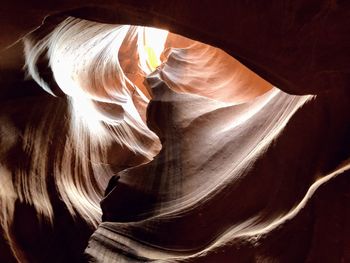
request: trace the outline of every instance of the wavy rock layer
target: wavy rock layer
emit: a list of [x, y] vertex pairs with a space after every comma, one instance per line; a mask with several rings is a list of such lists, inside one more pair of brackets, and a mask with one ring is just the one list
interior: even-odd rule
[[[173, 262], [287, 262], [317, 261], [320, 255], [316, 250], [320, 248], [316, 236], [321, 235], [319, 222], [328, 219], [318, 206], [325, 198], [325, 194], [333, 185], [345, 180], [345, 184], [350, 185], [346, 176], [350, 164], [339, 166], [339, 159], [343, 159], [344, 136], [350, 127], [336, 115], [346, 112], [348, 100], [335, 95], [325, 97], [295, 96], [273, 89], [263, 95], [243, 104], [229, 106], [200, 96], [175, 93], [156, 73], [148, 78], [154, 97], [148, 107], [148, 125], [160, 137], [163, 147], [158, 156], [151, 162], [119, 173], [120, 178], [101, 203], [105, 220], [92, 235], [86, 252], [92, 262], [137, 262], [150, 261]], [[346, 256], [346, 239], [338, 249], [337, 261]], [[342, 212], [339, 208], [333, 218], [339, 221]], [[334, 196], [341, 196], [349, 192], [344, 185], [343, 191]], [[330, 106], [337, 100], [337, 107]], [[334, 235], [341, 235], [335, 230]]]
[[[1, 221], [0, 262], [15, 262], [7, 244], [18, 248], [16, 257], [31, 262], [79, 262], [88, 238], [93, 230], [85, 221], [99, 221], [101, 189], [108, 182], [101, 176], [106, 170], [121, 173], [111, 181], [102, 204], [104, 221], [92, 236], [86, 252], [91, 261], [238, 262], [350, 262], [350, 208], [350, 183], [347, 160], [349, 156], [349, 66], [350, 6], [348, 1], [323, 0], [319, 1], [292, 0], [274, 1], [269, 4], [252, 1], [194, 1], [74, 0], [27, 2], [14, 0], [2, 2], [0, 13], [0, 84], [0, 215]], [[191, 73], [199, 68], [185, 59], [199, 54], [175, 50], [169, 54], [169, 63], [148, 80], [155, 96], [148, 110], [149, 125], [162, 140], [163, 150], [151, 163], [127, 170], [125, 168], [145, 162], [143, 158], [115, 142], [105, 153], [109, 157], [101, 162], [86, 156], [86, 151], [99, 156], [98, 151], [90, 151], [90, 141], [69, 135], [71, 116], [67, 98], [50, 98], [32, 81], [23, 81], [23, 49], [18, 39], [41, 25], [53, 29], [69, 15], [105, 23], [157, 26], [220, 47], [282, 90], [294, 94], [317, 94], [317, 97], [300, 97], [287, 94], [267, 86], [244, 94], [250, 86], [248, 80], [238, 92], [230, 83], [218, 83], [215, 77], [203, 82]], [[40, 53], [37, 69], [56, 95], [65, 96], [54, 80], [46, 57]], [[213, 91], [221, 85], [231, 89], [230, 95], [222, 93], [219, 99], [227, 103], [214, 102]], [[135, 67], [130, 67], [126, 75], [135, 82], [140, 82], [139, 76], [133, 76]], [[84, 36], [95, 48], [92, 37], [79, 29], [74, 34]], [[136, 57], [126, 50], [118, 50], [132, 62]], [[108, 105], [96, 103], [106, 113], [115, 112]], [[85, 219], [78, 215], [72, 220], [71, 213], [79, 213], [84, 206]], [[81, 47], [80, 43], [68, 38], [68, 46]], [[64, 166], [70, 173], [55, 168], [64, 159]], [[69, 53], [63, 48], [55, 63]], [[114, 25], [103, 25], [110, 33], [114, 35]], [[187, 71], [175, 72], [169, 66], [179, 66]], [[182, 77], [186, 73], [193, 76], [192, 83]], [[59, 192], [71, 193], [64, 201]], [[87, 162], [84, 171], [74, 168]], [[134, 103], [138, 111], [146, 103]], [[145, 151], [150, 150], [149, 143], [143, 140]], [[72, 154], [61, 159], [64, 149]], [[232, 61], [220, 69], [237, 65]], [[89, 195], [93, 195], [93, 206], [89, 205]], [[66, 182], [57, 189], [56, 181]], [[239, 78], [228, 78], [240, 85]], [[112, 66], [111, 76], [115, 76], [116, 68]], [[109, 62], [97, 55], [97, 61]], [[84, 61], [75, 57], [76, 65]], [[242, 97], [237, 101], [231, 100], [238, 95]], [[39, 29], [39, 39], [45, 34]], [[95, 25], [88, 29], [101, 28]]]

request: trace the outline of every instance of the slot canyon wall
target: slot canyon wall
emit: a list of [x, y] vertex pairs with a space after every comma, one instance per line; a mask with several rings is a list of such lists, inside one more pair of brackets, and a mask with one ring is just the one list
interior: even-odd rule
[[[312, 262], [350, 262], [350, 223], [349, 134], [350, 94], [348, 89], [350, 61], [350, 4], [346, 1], [326, 0], [310, 1], [271, 1], [267, 3], [252, 1], [144, 1], [128, 0], [24, 2], [15, 0], [2, 3], [0, 11], [0, 195], [1, 217], [0, 262]], [[145, 77], [145, 84], [133, 77], [135, 57], [130, 44], [118, 49], [122, 67], [130, 73], [127, 77], [148, 90], [151, 98], [148, 104], [140, 103], [136, 94], [133, 101], [146, 125], [141, 127], [130, 117], [122, 114], [113, 117], [129, 121], [123, 129], [115, 130], [114, 142], [99, 148], [98, 130], [85, 134], [80, 126], [72, 126], [72, 102], [54, 70], [69, 52], [55, 53], [62, 46], [65, 28], [57, 29], [68, 17], [93, 21], [88, 26], [82, 25], [81, 32], [97, 26], [95, 33], [110, 32], [105, 39], [118, 39], [118, 34], [112, 36], [115, 25], [137, 25], [157, 27], [221, 49], [214, 54], [202, 53], [207, 72], [190, 62], [200, 53], [175, 49], [167, 54], [168, 62]], [[45, 41], [45, 36], [54, 31], [61, 37], [36, 57], [32, 72], [28, 72], [28, 56]], [[102, 100], [97, 103], [107, 117], [126, 108], [121, 97], [120, 104], [106, 105], [111, 101]], [[93, 68], [95, 62], [110, 60], [97, 54], [97, 61], [88, 61], [94, 70], [87, 78], [103, 72]], [[82, 65], [84, 56], [78, 57], [72, 52], [76, 65]], [[205, 80], [189, 78], [202, 70]], [[74, 19], [66, 25], [75, 26], [79, 35], [79, 23]], [[67, 48], [81, 42], [67, 39]], [[214, 59], [232, 56], [229, 63]], [[221, 73], [225, 77], [221, 83], [214, 73]], [[102, 96], [100, 91], [91, 90], [94, 97]], [[232, 64], [232, 73], [224, 72]], [[92, 84], [98, 87], [98, 75]], [[36, 80], [34, 71], [41, 73]], [[86, 43], [94, 38], [86, 36]], [[104, 24], [101, 30], [97, 23]]]

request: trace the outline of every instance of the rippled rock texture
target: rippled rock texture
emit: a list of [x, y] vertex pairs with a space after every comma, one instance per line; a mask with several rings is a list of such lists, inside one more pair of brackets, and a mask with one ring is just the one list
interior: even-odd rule
[[[98, 1], [74, 1], [43, 3], [4, 3], [1, 11], [0, 114], [0, 221], [1, 225], [0, 262], [297, 262], [350, 262], [350, 225], [349, 132], [350, 96], [348, 92], [350, 56], [350, 5], [345, 1], [273, 1], [268, 4], [249, 1]], [[171, 31], [161, 44], [166, 49], [160, 54], [151, 45], [156, 38], [146, 34], [148, 29], [127, 24], [153, 26]]]

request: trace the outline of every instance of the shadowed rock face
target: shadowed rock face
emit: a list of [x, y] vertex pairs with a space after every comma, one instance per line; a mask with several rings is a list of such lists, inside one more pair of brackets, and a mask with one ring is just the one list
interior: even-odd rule
[[[317, 204], [324, 201], [325, 193], [339, 181], [346, 181], [347, 172], [331, 173], [336, 162], [346, 157], [342, 149], [348, 143], [344, 138], [350, 127], [337, 116], [339, 112], [347, 113], [348, 99], [334, 95], [316, 97], [288, 95], [278, 90], [272, 90], [249, 103], [226, 107], [205, 98], [172, 92], [155, 74], [150, 80], [154, 97], [148, 107], [148, 124], [161, 138], [163, 149], [152, 162], [119, 173], [120, 178], [115, 187], [101, 203], [105, 217], [103, 222], [92, 236], [86, 251], [88, 255], [100, 262], [124, 260], [128, 262], [150, 261], [157, 260], [169, 262], [230, 262], [235, 259], [239, 262], [255, 261], [270, 262], [317, 262], [320, 254], [316, 251], [327, 244], [315, 244], [315, 235], [324, 234], [319, 225], [319, 221], [327, 221], [329, 215], [320, 211]], [[341, 241], [336, 237], [339, 246], [335, 255], [329, 257], [339, 263], [346, 255], [347, 241]], [[341, 207], [329, 220], [339, 220], [344, 215]], [[336, 195], [342, 200], [348, 191], [346, 187]], [[334, 229], [334, 236], [343, 234]], [[347, 228], [345, 221], [340, 228]], [[319, 178], [327, 178], [323, 183]], [[337, 107], [332, 106], [337, 101]]]
[[[51, 148], [43, 152], [48, 160], [54, 160], [67, 140], [67, 102], [65, 98], [53, 98], [42, 91], [33, 80], [24, 80], [22, 47], [21, 43], [5, 48], [20, 37], [39, 26], [47, 14], [60, 14], [46, 19], [46, 26], [55, 25], [68, 14], [93, 21], [123, 24], [136, 24], [156, 26], [221, 48], [278, 88], [268, 88], [239, 104], [229, 105], [213, 100], [205, 92], [197, 96], [201, 88], [196, 86], [192, 92], [182, 90], [188, 83], [176, 89], [183, 73], [170, 76], [171, 66], [183, 69], [183, 64], [169, 62], [170, 68], [165, 67], [148, 77], [148, 85], [153, 96], [147, 110], [147, 125], [161, 138], [162, 150], [151, 162], [132, 168], [146, 160], [115, 144], [109, 153], [109, 164], [120, 178], [112, 181], [102, 202], [103, 220], [95, 232], [82, 218], [72, 219], [57, 192], [54, 179], [48, 179], [47, 185], [53, 205], [54, 218], [53, 227], [47, 221], [40, 222], [32, 206], [16, 200], [13, 230], [17, 242], [26, 254], [29, 262], [76, 262], [88, 260], [102, 262], [138, 262], [149, 261], [174, 262], [350, 262], [350, 211], [349, 207], [350, 185], [347, 159], [349, 155], [349, 93], [347, 85], [349, 80], [350, 6], [346, 1], [274, 1], [269, 5], [243, 1], [222, 1], [215, 4], [210, 1], [83, 1], [38, 2], [25, 4], [10, 0], [2, 5], [1, 15], [0, 108], [0, 161], [8, 170], [29, 169], [28, 152], [23, 136], [28, 130], [28, 124], [34, 129], [42, 129], [43, 120], [56, 120], [40, 135], [53, 134], [47, 141]], [[4, 240], [0, 240], [0, 262], [15, 262]], [[46, 71], [50, 80], [50, 70], [43, 66], [40, 71]], [[51, 174], [53, 167], [49, 166], [46, 173]], [[179, 59], [174, 52], [170, 58]]]

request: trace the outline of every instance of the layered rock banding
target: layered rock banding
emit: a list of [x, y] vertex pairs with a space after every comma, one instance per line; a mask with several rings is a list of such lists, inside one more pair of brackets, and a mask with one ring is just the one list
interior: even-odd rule
[[[285, 42], [264, 38], [262, 43], [270, 43], [264, 52], [245, 35], [235, 40], [222, 41], [225, 30], [215, 32], [206, 24], [208, 36], [188, 32], [197, 38], [210, 39], [217, 33], [218, 38], [211, 42], [224, 48], [275, 84], [280, 84], [277, 88], [256, 76], [223, 51], [197, 43], [189, 48], [176, 43], [189, 44], [187, 40], [170, 33], [163, 59], [164, 64], [143, 83], [144, 75], [134, 64], [138, 59], [133, 46], [133, 28], [87, 22], [71, 19], [60, 24], [62, 19], [47, 20], [46, 25], [31, 34], [26, 43], [27, 63], [31, 75], [46, 90], [63, 97], [55, 100], [43, 95], [41, 105], [30, 107], [38, 99], [23, 100], [20, 104], [8, 101], [2, 105], [1, 156], [1, 186], [2, 226], [18, 260], [45, 261], [60, 250], [52, 250], [40, 258], [45, 242], [27, 239], [36, 231], [43, 232], [45, 228], [28, 232], [24, 226], [29, 214], [17, 203], [28, 203], [35, 222], [36, 213], [57, 222], [62, 208], [82, 219], [97, 227], [85, 252], [89, 260], [124, 262], [156, 261], [165, 262], [268, 262], [272, 261], [283, 262], [342, 262], [349, 260], [347, 232], [349, 209], [346, 204], [349, 198], [348, 159], [348, 93], [346, 89], [346, 63], [331, 56], [346, 47], [346, 41], [340, 42], [337, 52], [330, 40], [317, 38], [311, 53], [308, 45], [304, 45], [326, 18], [336, 22], [323, 28], [336, 39], [346, 39], [342, 33], [349, 27], [336, 27], [348, 9], [340, 9], [341, 4], [328, 5], [310, 9], [310, 16], [316, 13], [314, 21], [298, 17], [281, 24], [290, 34]], [[77, 110], [85, 98], [78, 98], [63, 80], [71, 72], [75, 83], [89, 94], [87, 104], [98, 110], [90, 112], [94, 118], [101, 116], [95, 127]], [[111, 182], [101, 204], [104, 222], [100, 224], [99, 201], [112, 173], [121, 177]], [[82, 67], [85, 54], [74, 51], [85, 44], [95, 56]], [[79, 40], [65, 38], [66, 26], [76, 31]], [[53, 75], [45, 68], [45, 47], [50, 47], [48, 56]], [[112, 65], [118, 61], [126, 76], [113, 77], [117, 71]], [[56, 30], [55, 42], [45, 42], [52, 29]], [[112, 89], [121, 85], [127, 92], [113, 95]], [[303, 20], [305, 24], [298, 38], [293, 34]], [[109, 57], [109, 48], [119, 49], [119, 55]], [[115, 42], [122, 33], [126, 35], [122, 46]], [[293, 5], [296, 11], [306, 5], [301, 3]], [[279, 89], [304, 95], [287, 95]], [[106, 68], [101, 71], [93, 65], [99, 63]], [[67, 66], [65, 59], [73, 59], [72, 67]], [[183, 27], [174, 25], [175, 31], [186, 31]], [[69, 259], [71, 251], [57, 261]], [[6, 221], [11, 212], [15, 222]], [[32, 113], [25, 117], [19, 117], [26, 111]], [[84, 11], [74, 11], [76, 15], [84, 15]], [[214, 20], [213, 25], [220, 25], [220, 19]], [[294, 50], [296, 55], [292, 56], [286, 50]], [[134, 93], [132, 83], [140, 88]], [[122, 129], [114, 128], [126, 121]], [[86, 10], [85, 18], [93, 18]], [[100, 42], [104, 45], [94, 49]], [[83, 32], [79, 38], [79, 27]], [[240, 10], [247, 8], [242, 4]]]

